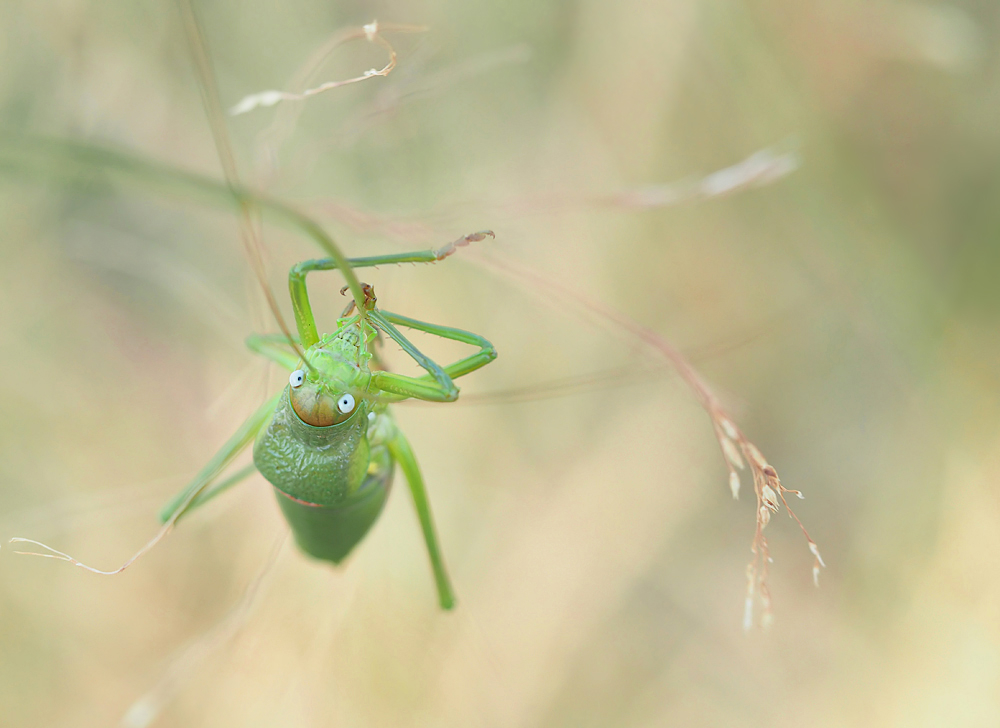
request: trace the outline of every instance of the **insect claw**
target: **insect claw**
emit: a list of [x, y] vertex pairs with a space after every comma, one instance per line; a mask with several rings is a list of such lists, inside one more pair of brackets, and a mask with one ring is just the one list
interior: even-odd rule
[[495, 240], [495, 233], [491, 230], [484, 230], [466, 235], [434, 251], [435, 258], [439, 261], [453, 254], [460, 247], [464, 247], [473, 242], [480, 242], [488, 237]]

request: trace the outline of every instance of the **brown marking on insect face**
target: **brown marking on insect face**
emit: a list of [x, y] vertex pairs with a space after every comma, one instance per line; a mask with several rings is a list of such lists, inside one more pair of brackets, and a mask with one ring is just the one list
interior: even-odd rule
[[353, 411], [345, 414], [340, 412], [337, 405], [339, 396], [332, 396], [314, 383], [308, 381], [299, 387], [290, 389], [289, 394], [290, 403], [297, 416], [306, 424], [317, 427], [326, 427], [344, 422], [350, 417]]

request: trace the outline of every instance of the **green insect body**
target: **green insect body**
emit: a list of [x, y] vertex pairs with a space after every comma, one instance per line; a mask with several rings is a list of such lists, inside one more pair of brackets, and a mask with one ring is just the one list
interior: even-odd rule
[[324, 338], [305, 353], [308, 370], [296, 369], [268, 425], [254, 443], [254, 463], [260, 473], [274, 486], [281, 507], [302, 550], [317, 558], [339, 563], [372, 527], [387, 499], [395, 464], [388, 450], [387, 439], [399, 436], [384, 405], [374, 407], [364, 398], [371, 380], [370, 353], [365, 345], [375, 338], [375, 331], [366, 324], [367, 336], [359, 336], [360, 322], [342, 319], [338, 333]]
[[[254, 444], [254, 462], [258, 469], [280, 492], [299, 501], [322, 506], [338, 506], [355, 495], [365, 478], [370, 458], [370, 449], [367, 434], [370, 405], [363, 397], [371, 380], [371, 372], [357, 342], [357, 330], [353, 327], [325, 339], [304, 353], [308, 367], [294, 372], [268, 425]], [[349, 404], [342, 413], [337, 407], [345, 402]]]
[[[452, 379], [476, 370], [496, 358], [495, 348], [484, 337], [462, 330], [427, 323], [378, 309], [372, 287], [363, 285], [365, 301], [353, 316], [346, 311], [334, 333], [319, 337], [304, 284], [307, 272], [337, 268], [333, 258], [298, 263], [289, 273], [289, 286], [304, 358], [299, 359], [280, 336], [250, 336], [247, 346], [292, 371], [287, 386], [249, 418], [183, 491], [161, 513], [162, 521], [176, 520], [258, 470], [274, 487], [279, 504], [300, 548], [315, 558], [339, 564], [371, 529], [387, 501], [397, 463], [404, 472], [416, 508], [433, 571], [441, 608], [452, 609], [455, 599], [434, 527], [423, 478], [409, 444], [392, 417], [387, 405], [409, 398], [445, 402], [456, 400], [459, 392]], [[397, 329], [397, 325], [477, 346], [477, 352], [444, 368], [425, 356]], [[403, 376], [374, 366], [373, 345], [380, 331], [394, 341], [428, 373], [420, 377]], [[439, 250], [349, 260], [352, 268], [403, 262], [435, 262], [454, 252], [455, 244]], [[253, 441], [253, 465], [218, 483], [220, 473]], [[483, 238], [486, 232], [464, 238], [462, 243]]]

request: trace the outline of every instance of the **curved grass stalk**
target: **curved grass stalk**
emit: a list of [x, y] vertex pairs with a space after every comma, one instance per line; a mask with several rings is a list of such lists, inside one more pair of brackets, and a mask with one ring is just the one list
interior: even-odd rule
[[219, 209], [241, 209], [242, 204], [257, 207], [266, 219], [305, 235], [338, 264], [356, 301], [365, 301], [360, 283], [337, 244], [319, 223], [290, 204], [242, 186], [230, 185], [210, 177], [142, 158], [128, 151], [85, 141], [0, 132], [0, 174], [19, 180], [33, 179], [39, 182], [102, 193], [107, 185], [136, 185], [150, 192]]

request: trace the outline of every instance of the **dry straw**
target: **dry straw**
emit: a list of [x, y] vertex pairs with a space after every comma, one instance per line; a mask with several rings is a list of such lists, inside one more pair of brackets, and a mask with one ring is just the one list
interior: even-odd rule
[[393, 46], [382, 36], [383, 32], [424, 32], [425, 27], [392, 24], [381, 26], [376, 19], [360, 28], [353, 28], [337, 35], [333, 41], [324, 48], [323, 59], [333, 49], [351, 40], [364, 38], [370, 43], [379, 45], [386, 50], [389, 55], [387, 63], [380, 69], [372, 68], [357, 76], [346, 79], [326, 82], [299, 92], [275, 90], [268, 90], [248, 95], [230, 109], [229, 113], [234, 116], [243, 114], [260, 107], [271, 107], [283, 101], [302, 101], [330, 90], [357, 83], [376, 77], [385, 77], [396, 67], [397, 56]]

